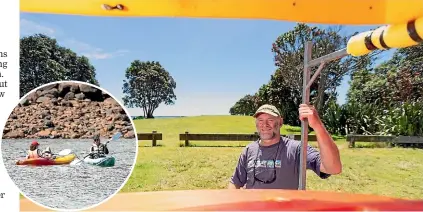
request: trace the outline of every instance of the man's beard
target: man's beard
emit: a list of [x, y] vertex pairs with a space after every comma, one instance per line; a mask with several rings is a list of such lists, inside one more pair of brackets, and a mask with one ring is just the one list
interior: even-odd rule
[[276, 137], [276, 133], [274, 132], [273, 131], [271, 137], [269, 137], [269, 139], [267, 134], [266, 137], [264, 137], [261, 135], [260, 134], [260, 139], [263, 140], [270, 140], [275, 138]]
[[[272, 140], [276, 138], [277, 136], [277, 132], [273, 131], [277, 129], [280, 130], [278, 127], [280, 127], [278, 122], [274, 122], [276, 123], [273, 123], [273, 128], [271, 129], [275, 129], [271, 132], [271, 136], [270, 133], [267, 133], [264, 135], [261, 134], [260, 131], [261, 128], [260, 127], [256, 125], [258, 133], [259, 133], [260, 140]], [[268, 127], [264, 128], [267, 129], [268, 129]]]

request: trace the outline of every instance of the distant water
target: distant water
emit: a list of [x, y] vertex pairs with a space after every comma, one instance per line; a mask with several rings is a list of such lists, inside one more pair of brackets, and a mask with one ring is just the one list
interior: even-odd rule
[[[155, 119], [159, 119], [172, 118], [177, 118], [186, 117], [184, 116], [155, 116]], [[131, 116], [132, 119], [141, 119], [144, 117], [140, 116]]]
[[[2, 141], [1, 147], [2, 151], [3, 161], [9, 175], [19, 189], [28, 197], [41, 204], [52, 208], [63, 209], [80, 209], [98, 204], [109, 197], [119, 189], [131, 172], [136, 155], [137, 143], [135, 140], [123, 139], [117, 141], [113, 141], [108, 144], [110, 154], [116, 158], [116, 162], [114, 167], [101, 167], [84, 164], [77, 166], [64, 165], [42, 166], [19, 166], [15, 164], [18, 159], [25, 157], [26, 151], [29, 147], [30, 140], [9, 140], [7, 139]], [[91, 144], [91, 140], [49, 139], [39, 140], [41, 150], [50, 145], [53, 152], [57, 153], [64, 149], [72, 149], [81, 160], [88, 153]]]

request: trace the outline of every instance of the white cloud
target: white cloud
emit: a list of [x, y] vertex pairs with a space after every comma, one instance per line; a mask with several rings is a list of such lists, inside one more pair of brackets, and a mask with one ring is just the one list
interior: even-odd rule
[[119, 50], [114, 52], [110, 52], [108, 53], [101, 50], [100, 51], [86, 52], [80, 53], [83, 55], [84, 55], [89, 58], [98, 59], [106, 59], [113, 58], [115, 57], [122, 56], [126, 53], [130, 51], [126, 50]]
[[29, 20], [25, 19], [21, 19], [20, 22], [20, 28], [21, 34], [26, 35], [32, 35], [38, 33], [44, 34], [49, 36], [53, 37], [56, 32], [56, 30], [50, 27], [44, 26]]
[[73, 49], [80, 51], [98, 51], [102, 50], [100, 48], [96, 48], [92, 46], [89, 44], [79, 41], [78, 41], [74, 39], [66, 39], [66, 40], [62, 42], [61, 41], [62, 45], [68, 46], [72, 46]]
[[63, 42], [61, 42], [62, 44], [63, 45], [71, 49], [76, 52], [85, 56], [91, 59], [97, 59], [99, 60], [104, 59], [108, 59], [120, 56], [122, 56], [130, 51], [126, 50], [119, 50], [110, 52], [106, 51], [101, 48], [96, 47], [84, 42], [79, 41], [74, 39], [68, 39]]
[[[128, 50], [107, 51], [103, 49], [75, 39], [64, 38], [60, 39], [56, 38], [61, 45], [71, 49], [73, 51], [81, 55], [83, 55], [91, 59], [98, 59], [96, 60], [107, 59], [122, 56], [129, 52]], [[21, 35], [31, 35], [39, 33], [55, 38], [55, 35], [57, 35], [57, 29], [39, 24], [35, 22], [25, 19], [21, 19], [20, 21]], [[59, 37], [65, 37], [64, 35]]]

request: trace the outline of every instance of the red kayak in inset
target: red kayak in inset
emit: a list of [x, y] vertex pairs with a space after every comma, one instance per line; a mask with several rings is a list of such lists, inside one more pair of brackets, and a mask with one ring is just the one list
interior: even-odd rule
[[31, 165], [38, 166], [53, 165], [57, 165], [68, 164], [72, 162], [75, 159], [76, 155], [74, 154], [70, 154], [63, 156], [59, 156], [54, 159], [38, 158], [27, 159], [19, 160], [16, 163], [16, 165]]

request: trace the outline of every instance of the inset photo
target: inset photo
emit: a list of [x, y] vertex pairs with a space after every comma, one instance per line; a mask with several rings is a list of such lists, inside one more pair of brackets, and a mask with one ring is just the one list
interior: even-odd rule
[[61, 81], [44, 85], [33, 90], [26, 94], [20, 101], [9, 116], [3, 131], [1, 146], [2, 158], [9, 176], [24, 196], [39, 205], [52, 210], [85, 210], [96, 206], [110, 198], [123, 187], [133, 170], [136, 160], [138, 148], [135, 128], [130, 116], [121, 104], [108, 92], [94, 85], [82, 82], [72, 81]]

